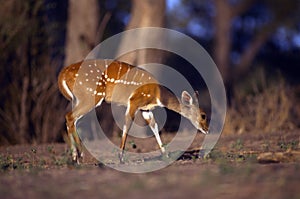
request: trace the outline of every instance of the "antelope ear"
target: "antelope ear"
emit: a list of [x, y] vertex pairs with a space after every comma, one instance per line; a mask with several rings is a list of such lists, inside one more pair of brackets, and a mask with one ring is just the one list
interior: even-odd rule
[[192, 105], [193, 103], [193, 99], [190, 94], [186, 91], [183, 91], [182, 94], [181, 99], [183, 104], [186, 105]]
[[197, 99], [198, 101], [199, 97], [199, 91], [195, 91], [194, 94], [194, 99]]

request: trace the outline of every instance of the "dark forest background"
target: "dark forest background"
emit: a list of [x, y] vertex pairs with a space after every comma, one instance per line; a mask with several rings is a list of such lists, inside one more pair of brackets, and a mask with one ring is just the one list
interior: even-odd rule
[[[2, 64], [0, 68], [0, 144], [42, 143], [62, 141], [65, 130], [64, 116], [71, 108], [67, 101], [59, 94], [57, 86], [57, 75], [63, 66], [82, 60], [97, 44], [113, 35], [132, 28], [153, 26], [170, 28], [185, 33], [200, 43], [210, 54], [219, 68], [226, 86], [228, 98], [228, 110], [224, 133], [263, 133], [267, 132], [292, 130], [300, 127], [300, 109], [299, 105], [300, 91], [300, 78], [299, 74], [300, 58], [300, 0], [294, 0], [170, 0], [46, 0], [0, 0], [0, 60]], [[184, 60], [161, 52], [151, 51], [134, 53], [121, 58], [126, 62], [137, 64], [153, 61], [158, 61], [166, 63], [180, 71], [185, 64]], [[140, 56], [144, 52], [148, 56]], [[185, 75], [190, 76], [188, 70]]]

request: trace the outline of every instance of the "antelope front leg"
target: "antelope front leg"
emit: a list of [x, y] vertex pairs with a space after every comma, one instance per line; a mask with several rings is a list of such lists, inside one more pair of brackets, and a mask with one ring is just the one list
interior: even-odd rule
[[162, 143], [159, 133], [158, 126], [156, 122], [152, 112], [150, 111], [142, 111], [142, 115], [143, 117], [146, 121], [153, 132], [154, 134], [158, 144], [163, 155], [165, 153], [165, 149]]

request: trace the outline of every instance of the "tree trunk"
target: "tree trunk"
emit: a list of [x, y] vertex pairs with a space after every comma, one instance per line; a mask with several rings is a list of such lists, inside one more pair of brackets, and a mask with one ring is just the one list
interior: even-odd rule
[[[132, 10], [131, 19], [125, 30], [128, 30], [136, 28], [149, 27], [163, 27], [165, 22], [165, 0], [132, 0]], [[119, 60], [132, 64], [136, 65], [153, 62], [158, 63], [162, 62], [163, 56], [162, 52], [157, 50], [149, 50], [140, 50], [129, 53], [119, 58]], [[142, 34], [137, 37], [139, 38], [134, 38], [134, 41], [131, 41], [131, 38], [123, 38], [122, 42], [120, 46], [120, 50], [132, 42], [142, 42], [146, 40], [148, 41], [150, 40], [154, 42], [160, 40], [162, 41], [161, 35], [142, 35]]]
[[230, 63], [231, 41], [231, 37], [230, 33], [231, 29], [231, 12], [230, 5], [227, 1], [223, 0], [215, 0], [216, 14], [214, 20], [216, 30], [215, 31], [214, 52], [215, 61], [220, 71], [222, 76], [225, 83], [225, 84], [229, 82], [230, 74]]
[[70, 64], [81, 60], [85, 58], [91, 49], [95, 46], [97, 31], [99, 23], [99, 9], [97, 0], [69, 0], [68, 14], [67, 33], [65, 55], [65, 66]]

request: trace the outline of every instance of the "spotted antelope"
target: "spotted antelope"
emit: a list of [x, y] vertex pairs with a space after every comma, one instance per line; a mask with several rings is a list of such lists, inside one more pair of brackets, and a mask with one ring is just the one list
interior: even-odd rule
[[73, 110], [66, 114], [66, 121], [68, 137], [72, 154], [72, 160], [78, 163], [83, 154], [81, 142], [76, 132], [76, 122], [83, 116], [95, 107], [100, 106], [104, 99], [108, 103], [113, 102], [127, 107], [125, 114], [125, 120], [120, 147], [121, 151], [120, 156], [120, 161], [123, 162], [123, 156], [127, 135], [130, 128], [135, 117], [136, 112], [140, 110], [144, 119], [153, 132], [162, 153], [164, 153], [165, 149], [160, 138], [157, 124], [152, 111], [156, 106], [165, 107], [180, 114], [185, 117], [200, 131], [206, 135], [208, 132], [208, 128], [206, 115], [203, 110], [196, 105], [195, 100], [187, 91], [182, 92], [181, 100], [176, 97], [172, 92], [165, 87], [160, 85], [150, 73], [140, 68], [122, 62], [109, 60], [88, 60], [73, 64], [64, 68], [60, 73], [58, 79], [58, 83], [60, 91], [69, 101], [73, 101]]

